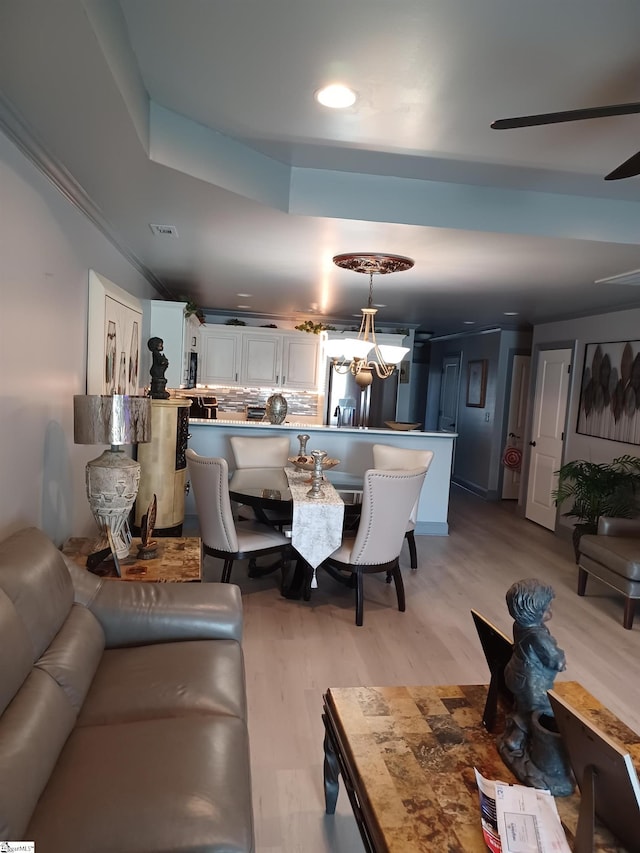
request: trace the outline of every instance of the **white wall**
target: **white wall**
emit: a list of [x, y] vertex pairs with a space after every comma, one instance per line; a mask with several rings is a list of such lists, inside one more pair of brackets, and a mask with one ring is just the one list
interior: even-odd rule
[[88, 535], [96, 529], [88, 508], [84, 482], [84, 464], [99, 454], [103, 448], [76, 446], [73, 442], [72, 395], [86, 391], [86, 354], [88, 271], [91, 267], [137, 297], [158, 297], [155, 291], [102, 234], [0, 133], [0, 476], [0, 539], [27, 525], [39, 526], [59, 545], [70, 535]]
[[[438, 428], [442, 363], [445, 356], [460, 355], [461, 368], [458, 392], [457, 440], [454, 454], [453, 481], [491, 500], [501, 498], [503, 473], [502, 460], [507, 425], [512, 358], [515, 352], [529, 354], [531, 343], [531, 331], [496, 329], [475, 333], [465, 333], [431, 341], [425, 421], [425, 429], [434, 430]], [[482, 408], [466, 406], [468, 367], [469, 361], [487, 359], [487, 377], [485, 403]]]
[[584, 363], [585, 347], [588, 343], [640, 340], [640, 308], [569, 320], [554, 322], [535, 326], [532, 346], [572, 340], [576, 340], [576, 354], [572, 372], [572, 379], [565, 448], [565, 461], [584, 459], [595, 462], [609, 461], [613, 458], [628, 453], [640, 457], [640, 446], [582, 435], [576, 433], [580, 395], [580, 385]]
[[[535, 327], [533, 339], [534, 355], [536, 346], [558, 343], [566, 347], [571, 340], [576, 342], [575, 360], [573, 364], [563, 462], [582, 459], [598, 463], [608, 461], [625, 454], [640, 456], [640, 446], [583, 435], [576, 433], [582, 376], [586, 345], [597, 342], [630, 341], [640, 340], [640, 308], [636, 308], [570, 320], [546, 323]], [[572, 525], [575, 520], [560, 517], [559, 521], [563, 526]], [[535, 380], [533, 373], [535, 366], [532, 360], [532, 384]], [[525, 458], [525, 467], [529, 459]]]

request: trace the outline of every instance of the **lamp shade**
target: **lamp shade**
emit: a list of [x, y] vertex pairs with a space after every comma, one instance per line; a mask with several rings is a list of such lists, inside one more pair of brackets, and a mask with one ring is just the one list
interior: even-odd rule
[[335, 338], [333, 339], [329, 339], [324, 342], [324, 351], [325, 357], [340, 359], [344, 354], [344, 341], [341, 339]]
[[343, 341], [343, 352], [346, 359], [351, 360], [356, 358], [361, 359], [365, 359], [375, 344], [368, 340], [364, 340], [357, 338], [348, 338]]
[[410, 350], [409, 348], [390, 345], [379, 345], [380, 354], [386, 364], [399, 364], [403, 358]]
[[115, 395], [75, 395], [74, 400], [74, 442], [78, 444], [108, 444], [113, 446], [134, 444], [151, 441], [151, 399], [143, 396]]

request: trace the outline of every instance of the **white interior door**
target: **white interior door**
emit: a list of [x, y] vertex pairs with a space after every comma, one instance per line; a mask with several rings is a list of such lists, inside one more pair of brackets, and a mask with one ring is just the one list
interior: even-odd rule
[[[507, 443], [522, 450], [525, 424], [530, 371], [530, 355], [514, 355], [512, 363], [512, 375], [509, 402], [507, 433]], [[504, 467], [502, 499], [517, 499], [519, 496], [521, 471]]]
[[461, 359], [460, 354], [449, 356], [443, 358], [441, 381], [438, 426], [438, 430], [453, 432], [457, 431], [460, 367]]
[[558, 470], [561, 464], [572, 355], [571, 349], [541, 350], [538, 355], [531, 440], [531, 450], [528, 477], [527, 497], [525, 514], [527, 518], [551, 530], [555, 529], [557, 509], [551, 495], [557, 484], [557, 476], [554, 472]]

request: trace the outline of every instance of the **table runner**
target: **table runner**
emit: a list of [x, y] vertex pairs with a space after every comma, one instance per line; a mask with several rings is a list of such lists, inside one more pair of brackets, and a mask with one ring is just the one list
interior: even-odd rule
[[344, 503], [330, 482], [323, 480], [321, 497], [309, 498], [307, 493], [310, 489], [310, 473], [287, 468], [285, 469], [293, 500], [292, 533], [292, 546], [314, 570], [312, 588], [317, 588], [316, 568], [341, 545], [344, 514]]

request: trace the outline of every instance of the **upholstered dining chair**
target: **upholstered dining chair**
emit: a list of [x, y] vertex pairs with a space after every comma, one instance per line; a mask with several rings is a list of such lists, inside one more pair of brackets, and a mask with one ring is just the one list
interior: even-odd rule
[[234, 560], [247, 559], [251, 560], [262, 555], [279, 552], [285, 562], [290, 554], [290, 542], [285, 535], [269, 526], [253, 521], [235, 522], [232, 513], [228, 482], [229, 478], [227, 461], [223, 458], [201, 456], [191, 449], [187, 449], [186, 457], [189, 476], [194, 495], [204, 553], [224, 560], [221, 582], [229, 583]]
[[356, 604], [356, 625], [361, 626], [363, 622], [363, 574], [385, 572], [394, 579], [399, 611], [405, 611], [405, 592], [399, 565], [399, 557], [412, 508], [418, 499], [427, 470], [424, 466], [411, 470], [392, 470], [386, 471], [371, 469], [365, 472], [363, 486], [362, 505], [359, 525], [354, 538], [345, 537], [341, 545], [322, 565], [331, 574], [339, 579], [340, 573], [349, 572], [355, 576]]
[[[372, 449], [373, 453], [373, 468], [385, 470], [394, 469], [402, 470], [415, 468], [420, 466], [428, 469], [433, 459], [434, 452], [430, 450], [417, 450], [379, 444], [374, 444]], [[416, 524], [419, 496], [412, 510], [405, 535], [408, 544], [410, 557], [410, 565], [412, 570], [417, 570], [417, 552], [414, 532]]]
[[[268, 436], [248, 437], [235, 435], [229, 438], [234, 458], [236, 469], [247, 468], [285, 468], [290, 453], [290, 442], [288, 436]], [[291, 509], [285, 510], [273, 510], [265, 511], [264, 515], [272, 525], [281, 530], [285, 524], [291, 524]], [[254, 509], [238, 504], [238, 515], [240, 519], [255, 519]]]
[[236, 468], [282, 468], [286, 466], [288, 457], [290, 453], [290, 442], [288, 436], [267, 436], [249, 437], [234, 435], [229, 438], [235, 462]]

